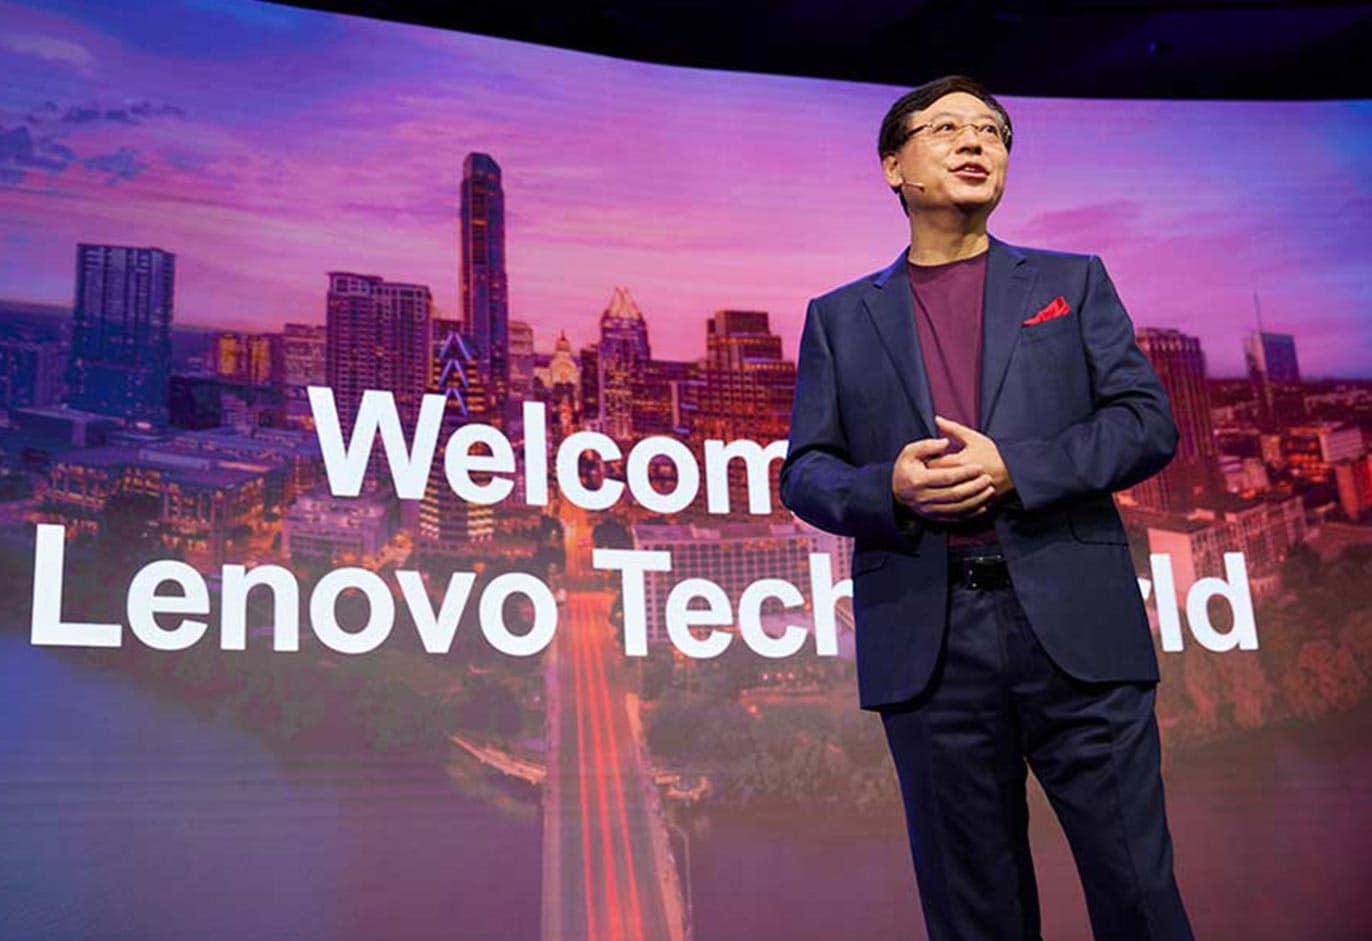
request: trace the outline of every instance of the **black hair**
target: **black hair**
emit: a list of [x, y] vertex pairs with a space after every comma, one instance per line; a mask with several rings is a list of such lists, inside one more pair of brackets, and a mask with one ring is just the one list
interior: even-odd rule
[[[906, 93], [894, 102], [882, 120], [878, 140], [879, 157], [884, 159], [885, 155], [897, 152], [909, 137], [906, 125], [910, 114], [928, 107], [945, 95], [956, 92], [965, 92], [981, 100], [999, 116], [1007, 153], [1011, 147], [1013, 135], [1012, 123], [1008, 112], [978, 80], [964, 75], [948, 75], [929, 81]], [[892, 187], [900, 202], [903, 211], [908, 215], [909, 210], [900, 187]]]

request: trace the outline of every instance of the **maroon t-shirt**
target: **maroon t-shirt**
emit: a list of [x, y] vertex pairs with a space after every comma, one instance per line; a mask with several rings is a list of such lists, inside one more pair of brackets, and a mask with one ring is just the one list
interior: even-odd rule
[[[987, 251], [974, 256], [939, 265], [917, 265], [907, 261], [918, 334], [935, 412], [979, 431], [979, 390], [983, 302]], [[992, 523], [997, 509], [994, 503], [978, 517], [944, 523], [950, 545], [984, 544], [998, 542]], [[945, 453], [954, 453], [962, 447], [952, 436]], [[942, 437], [935, 428], [935, 437]]]

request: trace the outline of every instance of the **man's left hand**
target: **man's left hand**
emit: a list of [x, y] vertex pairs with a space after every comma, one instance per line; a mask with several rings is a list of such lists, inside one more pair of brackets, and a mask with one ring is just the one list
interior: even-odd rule
[[934, 468], [954, 466], [962, 464], [979, 464], [990, 477], [998, 499], [1014, 490], [1014, 485], [994, 441], [976, 430], [945, 417], [936, 415], [935, 420], [938, 434], [962, 443], [962, 448], [956, 452], [943, 454], [925, 462], [927, 467]]

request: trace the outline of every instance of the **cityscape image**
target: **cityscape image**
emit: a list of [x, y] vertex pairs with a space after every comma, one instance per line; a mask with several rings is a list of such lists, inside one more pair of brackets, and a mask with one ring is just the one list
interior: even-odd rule
[[[504, 40], [250, 2], [0, 3], [0, 583], [8, 597], [0, 627], [0, 918], [17, 937], [567, 938], [600, 941], [923, 937], [897, 783], [878, 717], [857, 707], [849, 539], [810, 527], [778, 500], [806, 301], [904, 252], [908, 224], [881, 178], [874, 145], [881, 116], [904, 87], [656, 66]], [[1372, 103], [1126, 101], [1006, 97], [1017, 141], [993, 234], [1011, 243], [1100, 255], [1110, 272], [1181, 431], [1176, 457], [1160, 474], [1116, 494], [1160, 658], [1157, 706], [1178, 873], [1198, 935], [1219, 939], [1357, 938], [1372, 927], [1362, 835], [1372, 829], [1372, 447], [1372, 280], [1368, 256]], [[1047, 936], [1085, 941], [1088, 921], [1070, 846], [1031, 777], [1031, 830]]]

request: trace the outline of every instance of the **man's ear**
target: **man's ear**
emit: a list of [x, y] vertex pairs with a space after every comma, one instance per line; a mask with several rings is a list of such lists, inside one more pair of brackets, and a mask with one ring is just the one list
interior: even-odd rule
[[904, 180], [902, 171], [899, 166], [899, 160], [896, 154], [892, 153], [881, 157], [881, 167], [888, 186], [897, 192]]

